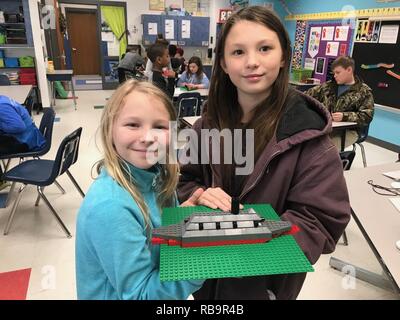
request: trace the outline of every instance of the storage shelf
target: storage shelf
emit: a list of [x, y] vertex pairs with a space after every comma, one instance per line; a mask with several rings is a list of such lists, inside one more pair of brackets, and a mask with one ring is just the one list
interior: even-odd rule
[[29, 46], [25, 44], [17, 45], [19, 44], [2, 44], [1, 46], [0, 44], [0, 49], [34, 49], [34, 47], [33, 46]]

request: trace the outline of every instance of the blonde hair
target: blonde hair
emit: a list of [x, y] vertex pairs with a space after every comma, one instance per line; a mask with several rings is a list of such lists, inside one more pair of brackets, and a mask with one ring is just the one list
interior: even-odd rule
[[[127, 163], [117, 152], [113, 142], [113, 126], [121, 110], [125, 103], [125, 98], [132, 92], [140, 92], [149, 95], [163, 103], [168, 112], [170, 117], [170, 121], [176, 121], [176, 113], [171, 101], [163, 92], [152, 84], [146, 81], [128, 80], [117, 89], [109, 100], [103, 112], [100, 124], [101, 139], [104, 151], [104, 159], [102, 159], [97, 167], [98, 172], [102, 166], [114, 180], [122, 187], [128, 191], [138, 206], [144, 218], [147, 230], [150, 230], [150, 216], [149, 211], [142, 194], [138, 189], [135, 181], [131, 174]], [[157, 190], [157, 205], [161, 208], [167, 206], [174, 206], [176, 200], [175, 193], [179, 175], [179, 168], [177, 163], [160, 164], [161, 167]], [[173, 149], [167, 152], [174, 152]]]

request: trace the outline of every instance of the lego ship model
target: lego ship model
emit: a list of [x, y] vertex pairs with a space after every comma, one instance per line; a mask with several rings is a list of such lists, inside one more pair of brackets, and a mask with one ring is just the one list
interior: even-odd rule
[[171, 225], [153, 229], [152, 234], [152, 244], [165, 244], [186, 247], [219, 246], [245, 244], [264, 243], [282, 235], [293, 234], [300, 230], [297, 226], [285, 221], [266, 220], [259, 215], [252, 209], [242, 210], [237, 214], [229, 212], [197, 212], [184, 219], [181, 223]]

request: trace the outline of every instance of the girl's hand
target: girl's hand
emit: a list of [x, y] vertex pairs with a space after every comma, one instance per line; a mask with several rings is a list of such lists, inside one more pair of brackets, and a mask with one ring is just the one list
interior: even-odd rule
[[[232, 198], [220, 188], [219, 187], [217, 188], [209, 188], [200, 195], [197, 200], [197, 205], [203, 205], [209, 207], [213, 209], [220, 209], [224, 211], [230, 211], [231, 209], [231, 200]], [[243, 205], [240, 205], [240, 209], [243, 209]]]
[[196, 85], [191, 83], [187, 83], [186, 86], [190, 89], [195, 89], [196, 87]]
[[198, 188], [192, 195], [191, 197], [180, 205], [182, 207], [192, 206], [196, 206], [199, 198], [204, 191], [204, 189], [202, 188]]

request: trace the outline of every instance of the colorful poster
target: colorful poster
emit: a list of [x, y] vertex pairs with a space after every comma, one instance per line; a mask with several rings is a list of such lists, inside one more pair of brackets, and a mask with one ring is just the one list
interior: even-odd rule
[[375, 21], [370, 21], [368, 27], [367, 35], [366, 38], [367, 38], [366, 40], [367, 42], [371, 42], [372, 40], [373, 34], [375, 23]]
[[319, 50], [320, 41], [321, 37], [321, 27], [311, 27], [310, 30], [309, 42], [308, 49], [308, 54], [313, 58], [318, 54]]
[[326, 48], [325, 56], [336, 56], [338, 55], [339, 43], [340, 42], [328, 42]]
[[347, 43], [341, 43], [340, 46], [339, 51], [339, 55], [341, 56], [346, 55], [347, 51]]
[[335, 31], [335, 35], [334, 40], [337, 41], [347, 41], [349, 30], [349, 26], [336, 26]]
[[355, 39], [355, 42], [362, 42], [362, 40], [361, 40], [364, 27], [365, 23], [369, 22], [368, 21], [367, 19], [359, 19], [357, 22], [357, 31]]
[[327, 27], [323, 27], [322, 30], [322, 36], [321, 40], [332, 41], [333, 39], [333, 38], [335, 27], [331, 26]]
[[373, 33], [372, 38], [372, 42], [377, 43], [379, 38], [379, 36], [381, 25], [381, 21], [375, 21], [375, 24]]
[[324, 73], [325, 63], [326, 59], [322, 57], [317, 57], [316, 62], [317, 60], [316, 65], [315, 73], [318, 74], [323, 75]]

